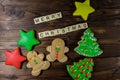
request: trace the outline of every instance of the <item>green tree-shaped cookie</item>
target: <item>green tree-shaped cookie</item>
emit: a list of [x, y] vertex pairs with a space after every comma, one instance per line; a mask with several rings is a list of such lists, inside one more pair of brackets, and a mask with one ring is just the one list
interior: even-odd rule
[[88, 28], [84, 33], [84, 34], [81, 38], [82, 40], [78, 42], [78, 44], [79, 46], [74, 49], [75, 51], [76, 52], [81, 55], [87, 56], [90, 57], [94, 57], [99, 55], [103, 53], [103, 51], [99, 48], [99, 44], [96, 42], [97, 40], [94, 36], [94, 34], [90, 28]]
[[86, 58], [83, 60], [79, 60], [79, 62], [74, 62], [74, 64], [72, 65], [67, 65], [67, 70], [70, 76], [75, 80], [89, 80], [90, 77], [91, 79], [91, 73], [93, 70], [94, 63], [92, 58]]

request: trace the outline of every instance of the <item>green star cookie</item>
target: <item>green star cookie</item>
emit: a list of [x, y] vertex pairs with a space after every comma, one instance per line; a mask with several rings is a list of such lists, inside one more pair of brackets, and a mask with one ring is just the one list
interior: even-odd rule
[[18, 31], [20, 32], [20, 38], [18, 42], [19, 47], [20, 46], [22, 46], [26, 47], [26, 48], [29, 52], [35, 44], [36, 45], [40, 43], [35, 37], [34, 34], [34, 30], [30, 30], [29, 32], [26, 32], [22, 30]]
[[82, 3], [80, 2], [75, 2], [76, 10], [73, 14], [73, 16], [80, 16], [86, 21], [88, 17], [89, 14], [94, 12], [96, 10], [90, 6], [90, 0], [86, 0], [86, 1]]

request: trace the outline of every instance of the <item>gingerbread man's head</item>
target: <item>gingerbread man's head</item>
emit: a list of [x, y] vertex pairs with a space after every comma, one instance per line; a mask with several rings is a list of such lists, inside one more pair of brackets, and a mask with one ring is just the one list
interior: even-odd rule
[[38, 64], [42, 61], [39, 57], [35, 51], [31, 51], [27, 53], [27, 58], [30, 63], [31, 66], [33, 66]]
[[52, 46], [52, 51], [56, 51], [54, 52], [58, 51], [60, 53], [64, 53], [65, 44], [63, 40], [59, 38], [58, 38], [54, 40], [53, 39]]

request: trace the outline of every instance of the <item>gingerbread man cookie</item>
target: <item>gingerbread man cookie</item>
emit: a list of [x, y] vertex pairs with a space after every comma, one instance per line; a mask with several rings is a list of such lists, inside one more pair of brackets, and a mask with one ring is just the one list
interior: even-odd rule
[[45, 70], [49, 68], [50, 64], [50, 62], [48, 61], [43, 61], [44, 55], [45, 54], [38, 54], [34, 51], [30, 51], [29, 53], [28, 51], [27, 57], [28, 63], [27, 64], [27, 68], [33, 68], [31, 74], [34, 76], [38, 76], [40, 74], [41, 70]]
[[54, 40], [53, 39], [52, 45], [47, 47], [48, 48], [46, 48], [48, 52], [50, 52], [50, 54], [48, 54], [46, 58], [47, 58], [48, 61], [53, 62], [56, 60], [57, 60], [62, 63], [62, 62], [66, 62], [68, 59], [68, 57], [64, 54], [69, 51], [69, 48], [65, 46], [65, 44], [63, 40], [59, 38], [58, 38]]

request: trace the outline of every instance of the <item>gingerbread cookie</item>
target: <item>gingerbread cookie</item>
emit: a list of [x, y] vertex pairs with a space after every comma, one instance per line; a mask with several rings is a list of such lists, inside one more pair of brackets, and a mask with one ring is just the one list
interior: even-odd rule
[[50, 52], [50, 54], [48, 54], [46, 58], [47, 58], [48, 61], [53, 62], [56, 60], [58, 60], [60, 62], [66, 62], [68, 59], [68, 57], [64, 54], [69, 51], [69, 48], [65, 46], [65, 44], [63, 40], [59, 38], [58, 38], [54, 40], [53, 39], [52, 45], [47, 47], [48, 48], [46, 48], [48, 52]]
[[27, 57], [28, 63], [27, 64], [27, 68], [33, 68], [31, 74], [34, 76], [38, 76], [40, 74], [41, 70], [45, 70], [49, 68], [50, 64], [50, 62], [48, 61], [43, 61], [44, 55], [45, 54], [38, 54], [34, 51], [30, 51], [29, 53], [28, 51]]

